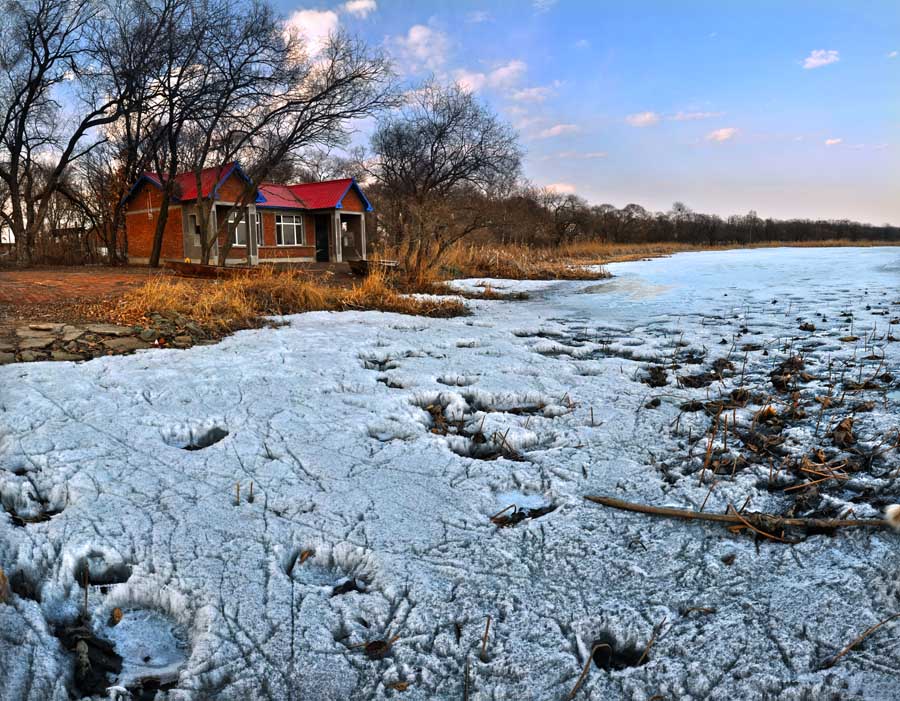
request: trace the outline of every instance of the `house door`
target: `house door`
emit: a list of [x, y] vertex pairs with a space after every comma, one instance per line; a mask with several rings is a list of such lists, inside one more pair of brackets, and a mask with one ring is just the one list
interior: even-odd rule
[[316, 261], [323, 262], [327, 262], [329, 259], [330, 219], [332, 218], [328, 215], [316, 215], [315, 220]]

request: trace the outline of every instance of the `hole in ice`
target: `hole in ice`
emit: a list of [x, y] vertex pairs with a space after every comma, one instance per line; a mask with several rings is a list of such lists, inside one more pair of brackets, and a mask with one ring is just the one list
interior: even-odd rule
[[78, 559], [74, 567], [73, 576], [79, 587], [84, 588], [86, 578], [88, 585], [100, 587], [101, 593], [106, 594], [110, 585], [124, 583], [131, 577], [132, 567], [123, 561], [115, 562], [109, 562], [106, 556], [102, 552], [92, 551], [84, 557]]
[[335, 585], [332, 590], [331, 597], [339, 596], [353, 592], [360, 593], [367, 593], [367, 583], [362, 578], [344, 578]]
[[[63, 491], [56, 489], [52, 490], [50, 498], [39, 492], [34, 482], [27, 476], [25, 479], [8, 482], [0, 487], [0, 500], [3, 508], [8, 514], [13, 525], [19, 527], [48, 521], [63, 511], [64, 504], [61, 504]], [[68, 492], [64, 492], [67, 498]]]
[[30, 576], [20, 569], [15, 572], [9, 579], [10, 589], [17, 595], [22, 598], [31, 600], [40, 603], [41, 601], [40, 588], [37, 582]]
[[473, 376], [453, 374], [445, 374], [436, 378], [436, 381], [441, 384], [449, 386], [458, 386], [462, 387], [471, 385], [477, 383], [477, 377]]
[[54, 631], [54, 635], [59, 638], [63, 648], [73, 653], [73, 665], [75, 690], [81, 698], [106, 696], [106, 689], [110, 686], [109, 677], [122, 671], [122, 658], [116, 651], [113, 643], [95, 633], [86, 622], [80, 619], [70, 624], [60, 626]]
[[636, 646], [619, 642], [611, 632], [601, 633], [591, 644], [593, 662], [597, 667], [606, 671], [618, 671], [633, 667], [642, 666], [649, 661], [649, 654], [644, 656], [644, 650]]
[[194, 451], [206, 448], [220, 441], [229, 435], [227, 430], [217, 426], [215, 426], [204, 432], [193, 435], [189, 444], [184, 447], [185, 450]]
[[113, 627], [107, 627], [102, 631], [115, 647], [116, 653], [121, 656], [121, 669], [114, 683], [130, 690], [136, 699], [153, 699], [157, 691], [172, 688], [177, 681], [179, 672], [187, 659], [187, 637], [184, 629], [160, 612], [144, 609], [124, 610], [121, 620]]
[[539, 518], [555, 511], [559, 507], [540, 495], [533, 494], [529, 495], [519, 492], [507, 492], [497, 495], [497, 503], [504, 505], [502, 509], [490, 517], [490, 522], [501, 528], [513, 527], [526, 520]]

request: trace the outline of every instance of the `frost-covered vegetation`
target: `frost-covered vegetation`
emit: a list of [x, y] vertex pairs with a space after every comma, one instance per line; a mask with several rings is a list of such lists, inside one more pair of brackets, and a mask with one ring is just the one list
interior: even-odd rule
[[[900, 254], [893, 248], [699, 252], [611, 266], [614, 278], [600, 281], [488, 281], [498, 293], [528, 292], [528, 300], [469, 300], [470, 317], [435, 319], [374, 312], [312, 313], [286, 317], [284, 326], [241, 331], [216, 345], [65, 363], [0, 367], [0, 561], [9, 589], [0, 607], [0, 699], [65, 699], [111, 684], [113, 698], [139, 692], [168, 699], [564, 699], [726, 699], [894, 699], [899, 658], [894, 620], [840, 655], [865, 630], [898, 611], [898, 536], [888, 528], [780, 529], [752, 515], [876, 520], [898, 494]], [[641, 504], [721, 514], [733, 506], [758, 530], [624, 512], [587, 501], [584, 496], [609, 496]], [[486, 281], [466, 279], [456, 288], [475, 291]]]

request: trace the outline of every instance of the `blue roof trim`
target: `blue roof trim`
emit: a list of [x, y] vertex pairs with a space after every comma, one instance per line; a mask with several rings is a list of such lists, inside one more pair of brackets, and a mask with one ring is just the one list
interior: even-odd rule
[[120, 203], [120, 205], [129, 201], [144, 181], [149, 182], [162, 191], [162, 187], [161, 183], [149, 177], [146, 173], [142, 173], [124, 197]]
[[343, 209], [342, 201], [351, 188], [354, 188], [362, 200], [365, 206], [365, 211], [370, 212], [375, 210], [362, 191], [355, 179], [351, 177], [351, 181], [347, 188], [339, 199], [335, 207], [337, 209]]

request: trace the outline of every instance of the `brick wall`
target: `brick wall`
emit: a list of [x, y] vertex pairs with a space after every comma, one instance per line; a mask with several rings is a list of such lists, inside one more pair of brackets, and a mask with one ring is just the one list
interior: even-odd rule
[[361, 212], [365, 211], [364, 203], [357, 193], [355, 188], [351, 187], [343, 198], [342, 205], [342, 209], [346, 211]]
[[[128, 203], [125, 220], [129, 259], [133, 262], [146, 262], [150, 256], [159, 213], [158, 207], [161, 201], [161, 192], [154, 186], [145, 182]], [[184, 256], [182, 228], [182, 210], [180, 205], [170, 205], [163, 237], [161, 255], [161, 260], [182, 260]], [[148, 197], [152, 207], [149, 218], [147, 210]]]

